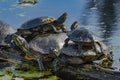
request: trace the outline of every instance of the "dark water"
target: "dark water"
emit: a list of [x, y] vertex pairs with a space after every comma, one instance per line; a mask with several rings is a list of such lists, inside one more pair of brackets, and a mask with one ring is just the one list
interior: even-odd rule
[[68, 17], [66, 23], [65, 21], [65, 25], [69, 28], [71, 24], [75, 21], [78, 21], [80, 26], [84, 26], [90, 29], [91, 30], [100, 37], [101, 37], [106, 44], [111, 47], [113, 51], [114, 57], [115, 63], [114, 61], [113, 67], [117, 67], [118, 69], [116, 70], [119, 70], [120, 66], [120, 61], [119, 63], [120, 55], [120, 17], [120, 0], [38, 0], [38, 2], [36, 5], [30, 6], [22, 6], [18, 5], [18, 1], [16, 0], [0, 0], [0, 20], [2, 20], [6, 22], [15, 28], [19, 28], [21, 24], [28, 20], [32, 18], [43, 16], [52, 16], [56, 18], [58, 18], [62, 13], [66, 12], [68, 13]]

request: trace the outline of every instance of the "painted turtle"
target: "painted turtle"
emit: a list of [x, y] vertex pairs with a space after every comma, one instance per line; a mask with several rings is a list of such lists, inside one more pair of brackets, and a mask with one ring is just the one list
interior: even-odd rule
[[97, 51], [95, 45], [96, 42], [100, 47], [102, 52], [103, 52], [101, 45], [99, 43], [99, 38], [95, 36], [95, 34], [87, 29], [83, 27], [77, 28], [78, 26], [78, 22], [75, 21], [72, 25], [71, 27], [71, 31], [67, 32], [67, 35], [68, 37], [65, 41], [64, 47], [67, 47], [68, 45], [69, 40], [73, 41], [75, 43], [78, 48], [79, 53], [83, 52], [82, 51], [82, 47], [85, 46], [93, 46], [97, 53]]
[[[95, 44], [95, 48], [96, 46], [97, 54], [96, 52], [92, 46], [85, 46], [82, 48], [82, 52], [79, 54], [78, 55], [79, 51], [74, 47], [76, 45], [74, 43], [70, 44], [66, 47], [64, 47], [62, 48], [60, 54], [61, 52], [60, 56], [63, 55], [67, 57], [65, 58], [66, 60], [68, 55], [70, 59], [71, 57], [71, 63], [74, 63], [75, 57], [76, 59], [75, 63], [77, 63], [77, 59], [78, 57], [80, 61], [78, 61], [78, 64], [80, 64], [86, 62], [90, 62], [96, 60], [105, 60], [106, 59], [112, 61], [113, 59], [112, 55], [112, 51], [102, 42], [99, 41], [100, 45], [101, 45], [104, 52], [104, 55], [102, 52], [100, 47], [96, 42]], [[74, 61], [73, 59], [74, 57]], [[81, 60], [81, 63], [80, 62]]]
[[35, 18], [28, 21], [21, 25], [21, 27], [19, 28], [17, 33], [20, 34], [21, 34], [21, 36], [25, 38], [26, 35], [30, 35], [30, 39], [33, 35], [35, 37], [37, 35], [45, 33], [52, 33], [50, 32], [54, 33], [55, 31], [55, 33], [59, 31], [60, 29], [64, 32], [66, 32], [66, 27], [63, 23], [65, 22], [67, 17], [67, 13], [63, 13], [58, 19], [52, 18], [54, 17], [47, 16]]
[[[96, 49], [98, 53], [96, 53], [96, 52], [92, 46], [85, 46], [82, 48], [82, 52], [79, 54], [78, 55], [79, 51], [74, 47], [76, 45], [73, 43], [69, 43], [67, 47], [63, 47], [60, 51], [59, 54], [60, 52], [59, 56], [52, 62], [56, 65], [54, 65], [55, 67], [54, 66], [55, 71], [58, 71], [59, 69], [67, 64], [71, 64], [75, 65], [75, 64], [79, 65], [77, 64], [89, 63], [97, 60], [101, 60], [102, 61], [102, 65], [105, 64], [108, 66], [112, 65], [111, 63], [113, 62], [113, 58], [112, 51], [104, 44], [105, 43], [99, 42], [101, 45], [103, 49], [104, 53], [104, 55], [101, 51], [100, 47], [96, 42], [95, 45]], [[56, 54], [57, 49], [56, 51], [54, 48], [53, 52], [54, 54], [54, 49]]]
[[5, 41], [5, 37], [9, 34], [15, 33], [17, 31], [8, 24], [0, 20], [0, 45], [4, 45], [2, 46], [7, 45]]
[[[67, 37], [65, 33], [62, 33], [58, 34], [46, 34], [42, 36], [34, 38], [34, 39], [29, 42], [29, 45], [26, 40], [20, 36], [15, 34], [11, 35], [12, 39], [11, 43], [14, 43], [10, 45], [12, 46], [10, 47], [17, 46], [15, 47], [21, 50], [18, 50], [26, 54], [26, 59], [31, 60], [37, 60], [39, 63], [41, 72], [43, 70], [44, 70], [43, 62], [44, 60], [48, 60], [49, 57], [50, 58], [55, 59], [54, 58], [60, 54], [52, 53], [51, 52], [52, 49], [56, 49], [59, 50], [55, 52], [59, 52], [59, 51], [62, 47], [64, 43], [64, 41], [66, 38]], [[50, 60], [52, 59], [49, 59]]]
[[37, 0], [19, 0], [19, 4], [22, 5], [28, 5], [33, 4], [33, 5], [37, 3]]

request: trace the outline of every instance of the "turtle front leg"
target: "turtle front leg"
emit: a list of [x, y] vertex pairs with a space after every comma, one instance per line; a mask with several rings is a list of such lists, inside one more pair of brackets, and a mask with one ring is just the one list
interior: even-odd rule
[[40, 71], [44, 71], [45, 69], [43, 64], [43, 60], [41, 56], [40, 58], [37, 59], [39, 65]]
[[61, 25], [61, 27], [62, 31], [66, 33], [67, 31], [67, 27], [65, 25]]
[[54, 33], [58, 33], [58, 31], [54, 25], [49, 26], [51, 27], [51, 28]]

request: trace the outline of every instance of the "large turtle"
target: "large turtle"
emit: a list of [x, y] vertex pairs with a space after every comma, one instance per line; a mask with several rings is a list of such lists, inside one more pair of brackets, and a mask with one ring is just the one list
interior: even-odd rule
[[67, 32], [67, 35], [68, 37], [65, 41], [64, 47], [67, 47], [69, 40], [73, 41], [76, 45], [78, 48], [79, 53], [83, 52], [82, 51], [82, 47], [85, 46], [93, 46], [97, 53], [97, 51], [95, 46], [95, 42], [96, 43], [99, 45], [102, 52], [103, 53], [102, 47], [99, 43], [99, 38], [97, 36], [96, 37], [94, 33], [83, 27], [77, 28], [78, 26], [78, 22], [75, 21], [72, 25], [71, 27], [71, 31]]
[[[85, 46], [81, 49], [84, 50], [79, 54], [78, 55], [79, 51], [74, 47], [76, 45], [74, 43], [70, 43], [65, 49], [64, 47], [62, 48], [60, 53], [62, 53], [58, 56], [63, 56], [63, 55], [67, 57], [65, 58], [66, 60], [68, 55], [69, 57], [70, 58], [74, 58], [75, 59], [73, 60], [73, 59], [70, 59], [72, 60], [68, 59], [69, 63], [73, 63], [74, 64], [75, 63], [80, 64], [86, 62], [90, 62], [96, 60], [107, 60], [112, 61], [113, 59], [112, 55], [112, 51], [102, 42], [99, 41], [100, 45], [101, 45], [104, 52], [104, 55], [102, 52], [100, 47], [96, 42], [95, 45], [96, 49], [98, 53], [96, 53], [96, 52], [92, 46]], [[81, 62], [79, 61], [77, 62], [78, 61], [74, 61], [74, 60], [78, 60], [76, 59], [74, 57], [80, 58], [78, 59], [80, 60], [81, 58]]]
[[78, 64], [89, 63], [97, 60], [101, 60], [103, 66], [111, 67], [111, 66], [113, 62], [113, 58], [112, 51], [103, 43], [99, 41], [100, 45], [101, 45], [104, 52], [104, 55], [102, 52], [100, 47], [96, 42], [95, 44], [95, 48], [96, 46], [97, 54], [96, 52], [92, 46], [85, 46], [81, 48], [82, 50], [83, 51], [79, 54], [78, 54], [79, 52], [77, 48], [75, 48], [75, 44], [73, 43], [69, 43], [67, 47], [64, 47], [60, 50], [53, 49], [52, 52], [52, 53], [56, 54], [60, 54], [57, 56], [56, 57], [53, 62], [54, 63], [53, 67], [54, 65], [54, 71], [58, 71], [59, 69], [67, 64], [71, 64], [73, 65], [77, 64], [78, 66]]
[[42, 36], [38, 37], [38, 36], [29, 42], [29, 45], [26, 40], [20, 36], [15, 34], [11, 35], [12, 39], [11, 37], [11, 47], [16, 48], [14, 49], [19, 48], [16, 50], [20, 49], [18, 50], [26, 54], [25, 58], [29, 60], [36, 60], [38, 61], [40, 66], [40, 70], [42, 71], [44, 70], [43, 61], [50, 60], [54, 59], [58, 54], [51, 53], [51, 50], [54, 49], [59, 50], [55, 52], [57, 52], [61, 49], [64, 43], [64, 41], [67, 37], [65, 33], [62, 33], [58, 34], [43, 34]]
[[48, 33], [52, 32], [56, 32], [54, 33], [59, 32], [57, 31], [61, 29], [63, 32], [66, 32], [66, 26], [62, 23], [64, 23], [67, 17], [67, 13], [63, 13], [58, 19], [56, 19], [53, 17], [47, 16], [35, 18], [28, 21], [21, 25], [21, 26], [18, 30], [18, 34], [21, 34], [23, 38], [24, 37], [27, 35], [31, 34], [32, 34], [32, 36], [30, 35], [29, 39], [30, 38], [33, 36], [35, 36], [41, 33], [43, 33], [41, 34], [48, 32], [46, 33], [50, 32]]

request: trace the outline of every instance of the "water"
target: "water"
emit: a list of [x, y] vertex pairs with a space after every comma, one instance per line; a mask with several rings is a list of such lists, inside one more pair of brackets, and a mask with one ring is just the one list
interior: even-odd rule
[[30, 6], [21, 6], [19, 5], [17, 0], [0, 0], [0, 20], [2, 20], [6, 22], [15, 28], [19, 28], [21, 24], [30, 19], [42, 16], [52, 16], [56, 18], [57, 18], [66, 11], [68, 13], [68, 17], [66, 22], [65, 23], [68, 29], [74, 21], [78, 21], [80, 26], [84, 26], [91, 30], [92, 31], [97, 35], [102, 38], [105, 43], [113, 49], [113, 56], [115, 61], [113, 65], [113, 67], [117, 67], [116, 71], [120, 69], [120, 61], [119, 63], [120, 57], [120, 36], [120, 13], [120, 1], [118, 0], [38, 0], [38, 3], [34, 5]]

